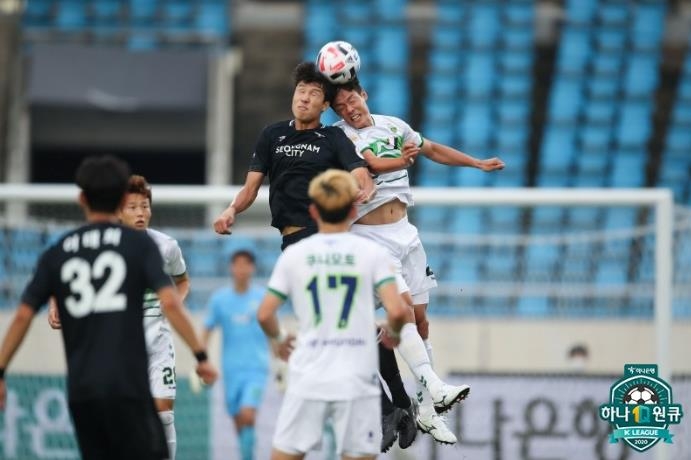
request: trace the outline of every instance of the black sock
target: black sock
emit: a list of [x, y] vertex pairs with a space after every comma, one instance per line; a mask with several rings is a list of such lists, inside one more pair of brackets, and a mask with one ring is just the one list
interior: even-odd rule
[[395, 408], [395, 407], [389, 398], [384, 390], [384, 389], [380, 381], [381, 391], [381, 401], [382, 415], [387, 415], [393, 412]]
[[395, 355], [393, 350], [387, 348], [380, 343], [379, 346], [379, 363], [380, 373], [389, 388], [392, 397], [392, 401], [395, 406], [404, 409], [410, 407], [410, 400], [401, 378]]

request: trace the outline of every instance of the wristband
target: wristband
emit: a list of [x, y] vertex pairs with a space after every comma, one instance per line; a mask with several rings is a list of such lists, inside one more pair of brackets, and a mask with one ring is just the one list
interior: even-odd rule
[[0, 368], [0, 380], [4, 379], [5, 375], [5, 368]]
[[208, 357], [206, 351], [202, 350], [202, 351], [195, 352], [195, 354], [194, 355], [198, 363], [201, 363], [208, 360]]

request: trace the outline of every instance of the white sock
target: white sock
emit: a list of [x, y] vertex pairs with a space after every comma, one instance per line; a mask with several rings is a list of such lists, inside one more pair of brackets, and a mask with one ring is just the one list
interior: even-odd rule
[[433, 349], [431, 343], [429, 339], [423, 339], [424, 344], [430, 361], [430, 364], [433, 368], [434, 364], [432, 351]]
[[[416, 383], [416, 394], [419, 405], [419, 413], [423, 419], [433, 416], [436, 412], [434, 408], [433, 402], [428, 390], [418, 381]], [[422, 339], [430, 362], [430, 366], [433, 367], [432, 351], [432, 347], [429, 339]]]
[[168, 460], [175, 460], [176, 452], [176, 432], [174, 424], [174, 411], [162, 411], [157, 413], [158, 414], [163, 426], [169, 452]]
[[397, 349], [415, 376], [418, 382], [422, 384], [432, 395], [441, 390], [443, 383], [433, 370], [424, 344], [414, 323], [406, 323], [401, 330], [400, 335], [400, 343]]

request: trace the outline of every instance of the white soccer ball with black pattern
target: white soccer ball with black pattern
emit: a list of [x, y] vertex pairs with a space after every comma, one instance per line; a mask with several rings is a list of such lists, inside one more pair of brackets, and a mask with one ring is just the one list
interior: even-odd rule
[[658, 397], [656, 393], [650, 388], [644, 385], [638, 385], [628, 391], [624, 398], [624, 402], [627, 404], [658, 404]]
[[349, 43], [344, 41], [332, 41], [324, 45], [320, 50], [317, 56], [316, 63], [319, 71], [329, 79], [333, 84], [344, 84], [354, 79], [360, 68], [360, 58], [356, 48]]

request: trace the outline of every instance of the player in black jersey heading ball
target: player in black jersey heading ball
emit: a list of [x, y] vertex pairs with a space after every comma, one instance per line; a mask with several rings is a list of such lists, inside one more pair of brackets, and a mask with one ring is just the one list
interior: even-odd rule
[[229, 206], [214, 222], [214, 230], [220, 234], [228, 234], [237, 214], [242, 212], [252, 205], [265, 176], [269, 175], [270, 195], [271, 225], [277, 228], [283, 236], [283, 248], [317, 232], [316, 224], [309, 215], [308, 209], [310, 202], [307, 191], [310, 181], [318, 174], [332, 168], [350, 171], [358, 181], [361, 189], [360, 202], [368, 199], [374, 191], [374, 186], [365, 162], [357, 153], [353, 144], [340, 129], [321, 124], [321, 114], [329, 108], [329, 101], [333, 98], [334, 86], [319, 72], [314, 63], [304, 62], [296, 67], [294, 74], [295, 87], [292, 102], [293, 119], [275, 123], [264, 128], [257, 142], [250, 164], [245, 184]]
[[32, 279], [26, 287], [17, 311], [0, 348], [0, 409], [4, 409], [7, 393], [4, 377], [5, 368], [23, 340], [35, 314], [52, 296], [57, 302], [67, 363], [69, 407], [83, 459], [168, 459], [166, 439], [150, 393], [141, 301], [147, 288], [156, 291], [168, 320], [195, 354], [198, 361], [197, 372], [204, 381], [212, 383], [218, 374], [209, 362], [174, 286], [163, 270], [161, 255], [154, 241], [145, 233], [119, 225], [116, 213], [123, 199], [130, 173], [127, 165], [114, 157], [87, 157], [77, 170], [76, 181], [81, 189], [79, 201], [85, 213], [87, 224], [69, 232], [42, 253]]

